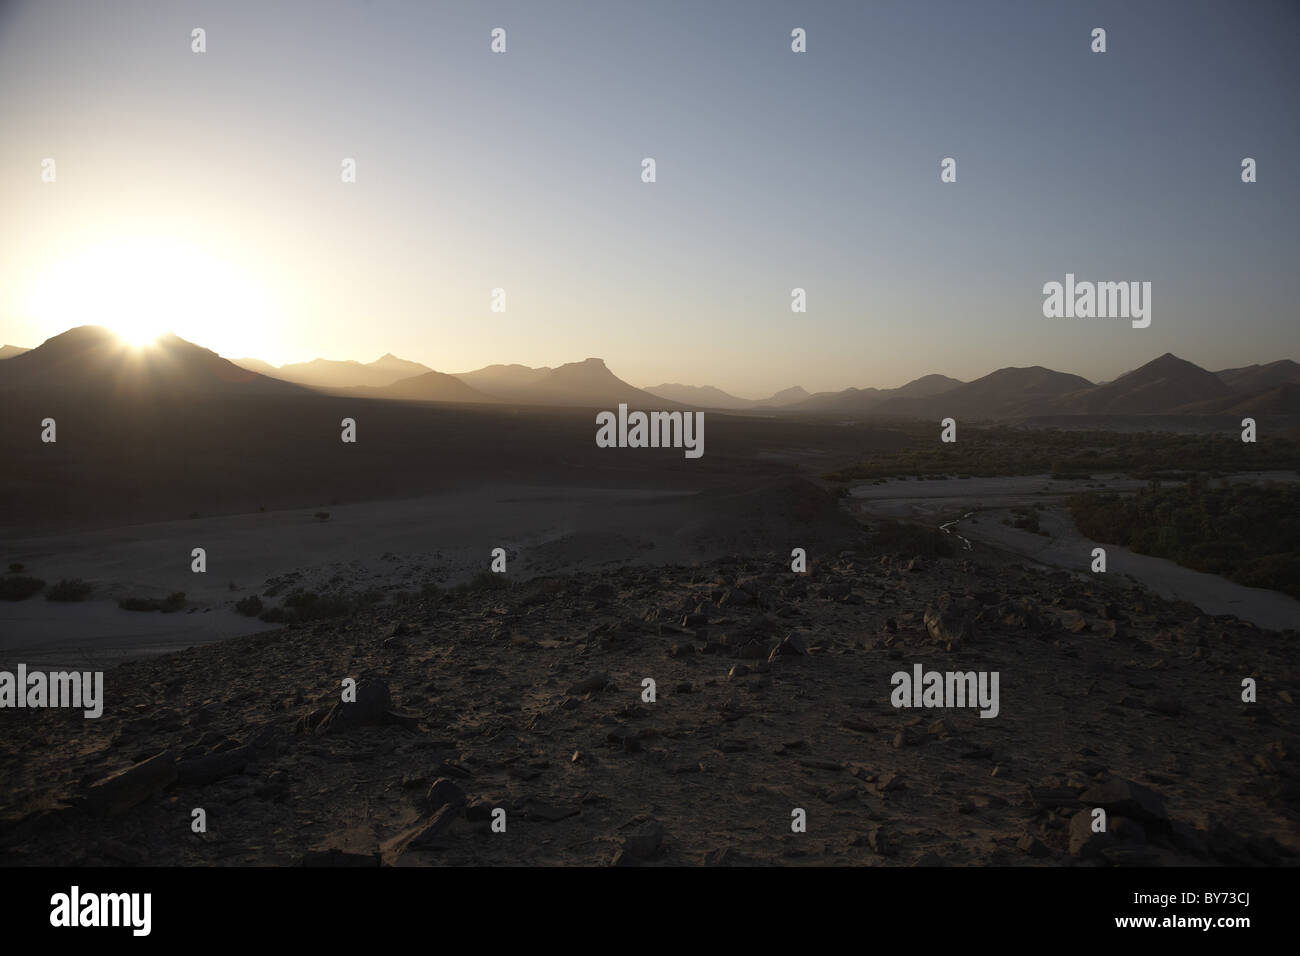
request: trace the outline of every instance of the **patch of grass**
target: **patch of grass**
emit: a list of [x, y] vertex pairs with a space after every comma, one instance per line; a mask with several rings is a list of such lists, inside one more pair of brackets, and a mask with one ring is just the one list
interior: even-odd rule
[[86, 581], [79, 579], [62, 579], [55, 585], [50, 588], [46, 595], [47, 601], [64, 602], [79, 602], [88, 599], [93, 590], [93, 586]]
[[19, 601], [29, 598], [45, 587], [45, 581], [30, 576], [7, 576], [0, 579], [0, 600]]

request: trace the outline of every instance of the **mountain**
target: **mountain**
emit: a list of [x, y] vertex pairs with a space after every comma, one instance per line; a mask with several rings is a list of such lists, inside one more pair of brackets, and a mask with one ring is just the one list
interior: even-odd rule
[[115, 396], [165, 397], [172, 395], [203, 393], [248, 394], [294, 394], [300, 391], [297, 387], [242, 368], [211, 352], [169, 333], [160, 337], [151, 346], [137, 349], [125, 344], [113, 332], [98, 326], [82, 326], [53, 337], [38, 347], [0, 363], [0, 390], [24, 389], [69, 392], [110, 393]]
[[793, 411], [823, 411], [845, 413], [863, 413], [872, 412], [886, 401], [893, 399], [924, 399], [942, 394], [964, 384], [959, 380], [936, 374], [929, 374], [894, 389], [850, 388], [835, 392], [816, 393], [805, 400], [790, 406]]
[[271, 377], [277, 377], [278, 368], [262, 360], [253, 358], [239, 358], [229, 360], [234, 364], [247, 370]]
[[1300, 383], [1287, 383], [1270, 388], [1266, 387], [1249, 394], [1234, 391], [1220, 397], [1184, 405], [1175, 410], [1180, 414], [1201, 415], [1261, 416], [1270, 415], [1300, 415]]
[[755, 403], [756, 407], [784, 407], [795, 404], [809, 398], [811, 394], [800, 386], [795, 386], [778, 392], [766, 399], [759, 400]]
[[1002, 368], [971, 382], [926, 396], [897, 396], [886, 399], [873, 409], [874, 415], [928, 418], [1007, 419], [1036, 414], [1050, 401], [1062, 395], [1093, 387], [1092, 383], [1077, 375], [1059, 372], [1039, 366]]
[[1213, 374], [1235, 391], [1245, 393], [1252, 393], [1282, 385], [1300, 383], [1300, 365], [1294, 361], [1283, 359], [1264, 365], [1257, 364], [1246, 367], [1222, 370]]
[[410, 377], [380, 388], [361, 387], [347, 390], [351, 393], [366, 397], [413, 401], [427, 401], [473, 403], [494, 403], [500, 401], [469, 386], [455, 376], [435, 371], [430, 371], [423, 374]]
[[938, 374], [927, 374], [893, 390], [883, 390], [892, 392], [893, 397], [927, 397], [942, 394], [964, 384], [961, 380]]
[[1218, 376], [1170, 353], [1166, 354], [1104, 385], [1091, 387], [1053, 401], [1044, 410], [1049, 414], [1128, 415], [1155, 414], [1174, 411], [1183, 407], [1229, 395], [1231, 390]]
[[0, 360], [12, 358], [32, 350], [26, 348], [9, 345], [0, 346]]
[[422, 375], [433, 370], [423, 364], [399, 358], [391, 353], [387, 353], [371, 363], [366, 367], [400, 376], [393, 381], [395, 383], [408, 378]]
[[553, 371], [550, 367], [534, 368], [517, 364], [494, 364], [471, 372], [455, 374], [455, 377], [471, 387], [486, 394], [510, 400], [521, 390], [538, 383]]
[[283, 365], [274, 372], [275, 377], [309, 387], [329, 389], [359, 387], [370, 387], [379, 388], [393, 384], [403, 379], [429, 372], [433, 370], [422, 364], [396, 358], [389, 353], [374, 362], [366, 364], [349, 360], [345, 361], [318, 359], [308, 362]]
[[626, 403], [632, 408], [647, 410], [663, 410], [677, 407], [675, 403], [636, 388], [616, 377], [600, 358], [589, 358], [581, 362], [569, 363], [552, 370], [533, 383], [515, 392], [511, 400], [521, 403], [548, 405], [579, 406], [613, 410], [619, 403]]
[[692, 386], [673, 383], [666, 383], [644, 389], [650, 394], [676, 403], [704, 408], [737, 409], [751, 408], [758, 404], [754, 400], [739, 398], [713, 386]]

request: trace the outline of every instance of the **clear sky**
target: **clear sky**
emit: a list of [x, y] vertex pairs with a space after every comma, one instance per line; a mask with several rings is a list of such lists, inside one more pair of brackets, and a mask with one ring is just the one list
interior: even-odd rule
[[[229, 357], [372, 359], [387, 351], [454, 373], [501, 361], [548, 366], [598, 355], [632, 384], [712, 384], [751, 397], [798, 383], [811, 390], [898, 385], [929, 371], [970, 379], [1002, 366], [1041, 364], [1105, 380], [1168, 350], [1212, 369], [1300, 356], [1297, 212], [1300, 208], [1300, 4], [1287, 0], [842, 2], [525, 2], [0, 0], [0, 341], [32, 346], [74, 324], [161, 325]], [[1080, 279], [1152, 281], [1152, 326], [1134, 330], [1125, 319], [1044, 319], [1042, 285], [1070, 272]], [[808, 313], [791, 313], [790, 290], [807, 289]], [[957, 183], [939, 182], [942, 158], [957, 159]], [[1240, 161], [1257, 159], [1258, 183], [1241, 183]], [[807, 53], [790, 52], [792, 28], [807, 29]], [[1090, 52], [1092, 28], [1107, 29], [1107, 53]], [[507, 30], [507, 53], [490, 52], [492, 28]], [[642, 157], [656, 159], [658, 182], [641, 182]], [[192, 28], [206, 29], [207, 53], [191, 53]], [[357, 183], [340, 182], [343, 158], [356, 159]], [[492, 288], [506, 289], [506, 313], [490, 312]], [[55, 159], [56, 183], [41, 182], [44, 158]]]

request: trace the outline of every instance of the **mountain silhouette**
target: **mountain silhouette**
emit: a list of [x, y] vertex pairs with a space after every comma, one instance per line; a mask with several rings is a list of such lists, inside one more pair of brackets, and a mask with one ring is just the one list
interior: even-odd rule
[[353, 360], [331, 360], [318, 358], [308, 362], [286, 364], [276, 368], [260, 360], [247, 358], [235, 360], [235, 364], [261, 374], [313, 388], [326, 389], [340, 389], [360, 387], [379, 388], [393, 384], [401, 380], [433, 371], [423, 364], [402, 359], [388, 353], [373, 362], [364, 364]]
[[350, 393], [366, 397], [411, 401], [427, 401], [473, 403], [494, 403], [500, 400], [474, 389], [453, 375], [435, 371], [430, 371], [423, 374], [413, 376], [380, 388], [361, 387], [346, 390]]
[[600, 358], [589, 358], [584, 361], [566, 364], [552, 370], [532, 384], [515, 391], [513, 401], [529, 404], [595, 407], [610, 409], [620, 403], [626, 403], [632, 408], [651, 410], [677, 407], [675, 403], [634, 387], [615, 376]]
[[494, 364], [471, 372], [454, 374], [456, 378], [473, 388], [488, 395], [506, 399], [513, 399], [519, 391], [537, 383], [555, 370], [549, 367], [534, 368], [518, 364]]
[[1060, 397], [1048, 405], [1048, 414], [1139, 415], [1172, 412], [1189, 405], [1228, 395], [1231, 390], [1218, 376], [1170, 353], [1165, 354], [1105, 384]]
[[1283, 385], [1300, 383], [1300, 364], [1287, 358], [1263, 365], [1256, 364], [1240, 368], [1222, 370], [1214, 374], [1236, 392], [1252, 393]]
[[81, 326], [52, 337], [38, 347], [0, 363], [0, 390], [43, 389], [64, 392], [95, 392], [163, 398], [169, 395], [201, 393], [247, 394], [291, 394], [301, 391], [293, 385], [241, 368], [211, 351], [168, 333], [146, 347], [134, 348], [124, 343], [110, 330], [96, 326]]

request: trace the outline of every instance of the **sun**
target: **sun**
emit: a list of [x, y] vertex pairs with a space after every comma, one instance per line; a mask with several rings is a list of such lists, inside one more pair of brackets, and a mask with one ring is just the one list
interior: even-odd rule
[[231, 349], [242, 355], [244, 347], [263, 333], [270, 316], [266, 296], [248, 276], [224, 260], [190, 244], [169, 239], [132, 237], [85, 247], [58, 260], [37, 277], [30, 288], [27, 305], [32, 316], [53, 335], [84, 324], [105, 326], [134, 348], [144, 348], [169, 331], [214, 350]]

